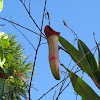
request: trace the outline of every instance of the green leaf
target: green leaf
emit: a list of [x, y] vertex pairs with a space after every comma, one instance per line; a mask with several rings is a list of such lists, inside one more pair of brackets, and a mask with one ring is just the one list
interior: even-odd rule
[[[91, 68], [92, 72], [98, 71], [99, 69], [98, 65], [97, 65], [96, 59], [94, 58], [93, 54], [91, 52], [88, 47], [80, 39], [78, 39], [78, 47], [80, 52], [83, 54], [83, 56], [85, 56], [85, 57], [88, 62]], [[89, 54], [87, 54], [89, 52]], [[87, 54], [87, 55], [86, 54]], [[85, 55], [86, 55], [86, 56]]]
[[2, 49], [3, 48], [7, 48], [10, 44], [6, 39], [2, 39], [1, 42]]
[[3, 59], [3, 51], [1, 47], [0, 49], [0, 56], [1, 62]]
[[4, 83], [5, 83], [3, 79], [0, 79], [0, 88], [3, 87]]
[[4, 84], [4, 93], [8, 93], [9, 92], [9, 88], [7, 84]]
[[4, 56], [3, 55], [3, 51], [1, 47], [0, 50], [0, 67], [4, 68], [3, 67], [3, 63], [4, 64], [6, 60]]
[[85, 59], [80, 51], [79, 51], [72, 45], [66, 40], [62, 37], [60, 35], [59, 37], [59, 41], [63, 47], [67, 50], [67, 52], [78, 66], [85, 72], [90, 76], [94, 78], [94, 76], [92, 72], [91, 71], [90, 65], [89, 64], [86, 59]]
[[[4, 96], [3, 91], [3, 87], [0, 87], [0, 98], [3, 94]], [[2, 99], [1, 98], [1, 100], [2, 100]]]
[[70, 78], [74, 89], [76, 93], [80, 95], [82, 98], [82, 100], [100, 100], [100, 98], [93, 90], [85, 81], [74, 73], [72, 72], [63, 65], [62, 65], [69, 73]]
[[[9, 99], [14, 100], [14, 99], [18, 99], [19, 100], [18, 96], [21, 97], [19, 96], [24, 95], [28, 96], [27, 95], [26, 93], [28, 92], [27, 89], [29, 86], [27, 82], [26, 81], [31, 72], [32, 66], [32, 62], [28, 62], [26, 57], [25, 57], [23, 52], [23, 48], [21, 44], [17, 44], [19, 43], [15, 41], [15, 36], [7, 35], [3, 32], [0, 32], [0, 60], [1, 58], [0, 63], [2, 65], [2, 69], [0, 66], [1, 69], [0, 70], [1, 72], [6, 73], [7, 77], [7, 79], [5, 79], [5, 83], [3, 83], [8, 85], [4, 85], [0, 87], [0, 98], [3, 97], [1, 98], [7, 97], [8, 99], [7, 95], [4, 95], [4, 91], [6, 94], [9, 90], [12, 96], [9, 97]], [[8, 87], [9, 85], [10, 87], [10, 88]], [[10, 43], [10, 47], [9, 45]], [[26, 61], [25, 59], [26, 58]]]
[[3, 7], [3, 0], [0, 0], [0, 13], [2, 11]]
[[[97, 82], [100, 83], [100, 72], [99, 72], [99, 67], [94, 56], [93, 55], [87, 46], [82, 41], [78, 39], [78, 47], [80, 52], [83, 54], [83, 56], [85, 56], [85, 59], [88, 61], [89, 65], [90, 65], [92, 73], [94, 74], [95, 77], [94, 79], [96, 81], [96, 84]], [[88, 53], [88, 54], [87, 53]], [[87, 54], [87, 55], [86, 54]], [[86, 56], [85, 55], [86, 55]]]
[[3, 87], [5, 83], [3, 79], [0, 79], [0, 96], [4, 95], [3, 94]]
[[13, 57], [11, 53], [8, 53], [7, 58], [7, 59], [9, 62], [10, 64], [12, 62], [14, 58]]
[[100, 87], [100, 71], [95, 71], [97, 72], [94, 72], [96, 76], [97, 80], [97, 81]]

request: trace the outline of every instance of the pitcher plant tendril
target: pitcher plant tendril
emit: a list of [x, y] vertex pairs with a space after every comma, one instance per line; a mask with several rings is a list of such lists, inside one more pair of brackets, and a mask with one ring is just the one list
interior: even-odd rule
[[47, 38], [48, 45], [49, 51], [49, 62], [51, 70], [53, 75], [56, 80], [60, 80], [60, 76], [59, 65], [59, 60], [58, 47], [58, 38], [60, 33], [55, 31], [49, 26], [48, 25], [46, 26], [45, 27], [44, 31]]

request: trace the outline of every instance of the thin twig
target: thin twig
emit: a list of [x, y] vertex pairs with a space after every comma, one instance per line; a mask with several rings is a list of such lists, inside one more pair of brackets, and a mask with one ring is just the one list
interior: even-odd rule
[[23, 5], [28, 14], [34, 23], [41, 33], [45, 36], [42, 32], [42, 31], [37, 24], [33, 18], [30, 14], [28, 10], [22, 0], [19, 1], [23, 4]]
[[[37, 33], [31, 30], [30, 29], [23, 26], [14, 22], [1, 17], [0, 18], [1, 19], [2, 19], [8, 22], [16, 25], [27, 30], [40, 36], [40, 35], [40, 34]], [[44, 36], [41, 36], [41, 37], [45, 38], [45, 34]]]
[[53, 96], [53, 100], [54, 100], [54, 98], [56, 94], [56, 89], [55, 92]]
[[[32, 83], [34, 71], [34, 67], [36, 63], [36, 61], [38, 50], [40, 46], [41, 42], [41, 34], [43, 33], [40, 33], [40, 37], [39, 42], [37, 47], [35, 56], [34, 61], [33, 68], [31, 76], [30, 84], [28, 92], [29, 94], [29, 100], [30, 100], [31, 94], [30, 96], [30, 91]], [[41, 32], [42, 30], [44, 17], [46, 6], [47, 0], [45, 0], [45, 2], [43, 14], [41, 27]]]
[[94, 40], [97, 46], [98, 51], [99, 53], [99, 47], [95, 37], [95, 32], [93, 32]]
[[[69, 77], [69, 73], [66, 78], [62, 80], [54, 86], [51, 88], [38, 99], [39, 100], [41, 99], [46, 95], [57, 86]], [[76, 73], [82, 70], [77, 70], [79, 71], [75, 72]]]
[[31, 0], [30, 0], [29, 3], [29, 15], [30, 13], [30, 8], [31, 2], [30, 4]]
[[52, 90], [61, 83], [70, 76], [67, 76], [67, 77], [58, 83], [50, 89], [37, 100], [40, 100], [41, 99]]
[[35, 47], [33, 45], [25, 35], [14, 25], [12, 24], [23, 36], [29, 43], [35, 51], [36, 51]]
[[25, 3], [25, 1], [27, 0], [24, 0], [24, 5]]
[[73, 34], [74, 32], [74, 34], [78, 40], [78, 37], [76, 33], [68, 26], [64, 20], [63, 21], [64, 25], [69, 28], [72, 32]]
[[59, 92], [58, 96], [57, 96], [56, 100], [58, 100], [59, 97], [65, 89], [69, 86], [70, 82], [69, 82], [63, 90]]
[[66, 88], [62, 89], [61, 93], [60, 94], [68, 87], [71, 81], [64, 87]]

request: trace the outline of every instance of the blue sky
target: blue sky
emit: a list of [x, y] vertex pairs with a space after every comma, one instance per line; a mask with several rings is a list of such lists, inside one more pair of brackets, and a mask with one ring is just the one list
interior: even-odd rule
[[[81, 40], [91, 49], [95, 46], [94, 38], [93, 36], [93, 32], [95, 32], [95, 35], [97, 42], [100, 42], [100, 0], [51, 0], [47, 0], [47, 6], [46, 11], [48, 11], [50, 16], [50, 24], [53, 29], [61, 33], [60, 34], [60, 35], [73, 44], [74, 40], [74, 36], [72, 32], [66, 27], [64, 26], [63, 21], [64, 20], [65, 20], [68, 26], [73, 29]], [[37, 91], [33, 89], [31, 89], [32, 100], [38, 100], [38, 98], [48, 91], [48, 90], [59, 82], [65, 77], [62, 73], [61, 76], [61, 80], [58, 81], [53, 78], [49, 65], [48, 56], [48, 47], [46, 39], [42, 39], [42, 43], [46, 43], [42, 45], [41, 45], [38, 52], [37, 61], [36, 59], [35, 73], [33, 77], [33, 83], [34, 87], [38, 89], [40, 91]], [[22, 25], [38, 33], [40, 33], [39, 31], [30, 18], [24, 8], [20, 1], [21, 0], [4, 0], [4, 7], [1, 13], [0, 12], [0, 17], [3, 17], [13, 21]], [[24, 55], [32, 55], [29, 60], [34, 62], [35, 51], [23, 36], [9, 23], [0, 19], [0, 24], [6, 24], [0, 28], [0, 31], [2, 31], [6, 33], [12, 33], [17, 35], [17, 36], [16, 40], [23, 44], [24, 48], [25, 48], [24, 52], [27, 53]], [[31, 14], [34, 20], [35, 20], [39, 27], [41, 27], [42, 16], [44, 7], [44, 4], [45, 0], [31, 0]], [[70, 84], [68, 88], [63, 92], [59, 98], [59, 100], [67, 100], [65, 99], [75, 100], [75, 93], [71, 84]], [[20, 31], [24, 33], [26, 37], [30, 40], [34, 47], [37, 47], [39, 38], [40, 37], [26, 30], [19, 27], [17, 27]], [[59, 51], [59, 56], [61, 64], [62, 62], [67, 68], [71, 59], [69, 55], [62, 51]], [[58, 92], [61, 85], [61, 84], [58, 86], [45, 96], [42, 100], [53, 100], [53, 96], [55, 92], [56, 91], [55, 99], [56, 97]], [[84, 75], [83, 79], [94, 89], [96, 93], [100, 96], [100, 92], [91, 79], [85, 74]], [[44, 26], [48, 24], [48, 20], [44, 18], [43, 33], [44, 31]], [[71, 69], [75, 64], [76, 63], [72, 62], [70, 67], [68, 68]], [[61, 66], [60, 67], [60, 71], [66, 71]], [[26, 0], [26, 6], [28, 7], [29, 0]], [[97, 52], [95, 56], [97, 60], [98, 62], [98, 57]], [[83, 72], [79, 72], [78, 75], [81, 76]], [[78, 96], [78, 100], [82, 100], [80, 96]], [[66, 82], [65, 87], [69, 81], [69, 78]], [[77, 47], [77, 42], [75, 45], [76, 49]]]

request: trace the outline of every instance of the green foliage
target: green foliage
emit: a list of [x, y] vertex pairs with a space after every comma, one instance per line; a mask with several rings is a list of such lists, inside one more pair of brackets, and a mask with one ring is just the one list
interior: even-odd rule
[[[60, 35], [59, 37], [59, 41], [63, 47], [67, 50], [67, 53], [71, 56], [74, 61], [81, 69], [92, 77], [94, 77], [93, 73], [91, 71], [90, 65], [89, 64], [84, 57], [81, 52], [80, 52], [72, 45], [66, 40], [62, 37]], [[82, 58], [83, 58], [83, 59], [82, 60]]]
[[86, 84], [84, 80], [81, 79], [83, 78], [81, 78], [69, 70], [63, 65], [62, 65], [69, 73], [70, 78], [74, 89], [77, 94], [79, 94], [82, 98], [82, 100], [100, 100], [100, 98], [93, 90], [88, 84]]
[[3, 99], [8, 100], [9, 97], [12, 100], [19, 100], [21, 99], [20, 96], [24, 96], [22, 97], [27, 98], [27, 91], [28, 93], [27, 89], [29, 85], [28, 84], [28, 79], [30, 78], [29, 76], [31, 72], [32, 68], [32, 62], [27, 62], [28, 57], [24, 57], [24, 53], [21, 51], [25, 50], [22, 48], [22, 44], [17, 44], [19, 43], [15, 41], [15, 37], [17, 36], [11, 36], [11, 33], [9, 36], [4, 33], [5, 32], [0, 32], [0, 99]]
[[3, 0], [0, 0], [0, 13], [2, 11], [3, 7]]
[[[96, 59], [94, 58], [94, 56], [89, 49], [81, 40], [78, 40], [78, 47], [80, 52], [83, 54], [83, 57], [85, 54], [86, 56], [84, 57], [87, 61], [89, 64], [91, 69], [91, 71], [95, 77], [94, 78], [92, 77], [100, 85], [100, 71], [99, 70], [100, 68], [99, 68], [99, 64], [97, 64]], [[87, 53], [88, 53], [88, 54]], [[86, 54], [87, 54], [87, 55]]]
[[[100, 89], [100, 68], [99, 65], [100, 67], [99, 63], [98, 65], [95, 58], [94, 57], [94, 56], [89, 49], [82, 41], [78, 39], [78, 45], [79, 51], [66, 40], [63, 37], [59, 36], [59, 41], [64, 48], [65, 48], [67, 52], [78, 66], [85, 72], [89, 75], [99, 89]], [[82, 100], [100, 100], [100, 97], [96, 96], [98, 95], [96, 94], [95, 93], [84, 81], [75, 74], [69, 70], [63, 65], [63, 66], [69, 73], [73, 87], [76, 92], [82, 97]], [[90, 92], [95, 98], [96, 99], [92, 98], [91, 98], [88, 96]], [[100, 59], [99, 60], [100, 62]]]
[[[78, 40], [78, 47], [80, 52], [81, 52], [83, 56], [86, 55], [84, 58], [85, 58], [91, 67], [92, 72], [97, 71], [99, 68], [95, 59], [93, 55], [90, 51], [88, 47], [79, 39]], [[86, 54], [89, 52], [89, 54], [87, 56]]]

